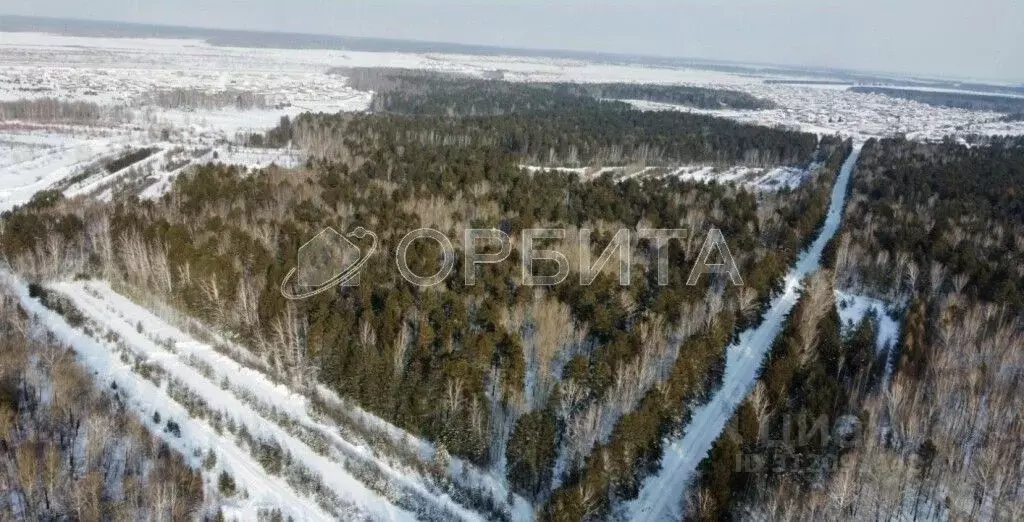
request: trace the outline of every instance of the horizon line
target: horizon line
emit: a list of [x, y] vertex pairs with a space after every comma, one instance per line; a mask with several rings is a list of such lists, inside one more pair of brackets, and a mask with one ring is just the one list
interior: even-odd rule
[[[941, 74], [928, 75], [908, 72], [861, 69], [825, 65], [795, 64], [688, 57], [675, 55], [618, 52], [563, 48], [504, 46], [487, 44], [432, 40], [409, 39], [389, 36], [358, 36], [338, 34], [308, 33], [271, 29], [234, 28], [147, 22], [138, 22], [97, 18], [74, 18], [51, 16], [7, 14], [0, 12], [0, 20], [9, 19], [57, 23], [64, 22], [118, 25], [140, 28], [154, 28], [231, 33], [253, 35], [276, 35], [301, 37], [345, 39], [356, 41], [433, 46], [461, 47], [464, 54], [478, 55], [533, 56], [603, 61], [618, 61], [636, 65], [660, 65], [673, 67], [702, 66], [759, 69], [774, 69], [782, 73], [841, 74], [851, 76], [865, 76], [869, 79], [879, 80], [888, 77], [895, 79], [923, 81], [971, 82], [1000, 87], [999, 82], [1024, 87], [1024, 81], [1017, 79], [976, 78]], [[216, 43], [208, 36], [196, 38], [214, 46], [225, 47], [245, 47], [237, 45]], [[641, 60], [674, 61], [678, 63], [646, 64]], [[154, 38], [179, 39], [189, 39], [180, 36], [150, 36]], [[422, 52], [452, 53], [452, 50], [428, 50]], [[35, 32], [30, 30], [15, 29], [10, 32]], [[133, 38], [134, 36], [115, 36], [108, 38]], [[39, 30], [45, 34], [56, 34], [50, 31]], [[262, 48], [278, 48], [265, 44]], [[418, 51], [397, 51], [414, 53]]]

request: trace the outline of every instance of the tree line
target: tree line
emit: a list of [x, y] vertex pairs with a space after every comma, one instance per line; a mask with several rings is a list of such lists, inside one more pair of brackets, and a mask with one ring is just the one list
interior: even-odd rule
[[[332, 73], [346, 76], [350, 86], [356, 89], [375, 92], [374, 110], [407, 114], [415, 112], [419, 114], [431, 111], [437, 114], [500, 114], [514, 111], [550, 109], [556, 104], [573, 104], [573, 98], [584, 97], [596, 99], [640, 100], [681, 105], [704, 109], [727, 109], [754, 110], [775, 108], [775, 103], [738, 90], [689, 86], [629, 83], [583, 83], [547, 82], [514, 83], [495, 78], [478, 78], [465, 74], [393, 68], [356, 68], [333, 68]], [[442, 101], [448, 102], [449, 111], [440, 112]], [[454, 104], [460, 97], [464, 102]]]
[[264, 94], [248, 91], [233, 89], [228, 89], [217, 91], [212, 91], [195, 88], [175, 88], [155, 90], [140, 96], [133, 102], [137, 105], [151, 105], [166, 109], [189, 109], [193, 110], [235, 108], [240, 110], [265, 109], [271, 106]]
[[107, 112], [96, 103], [81, 101], [65, 101], [54, 98], [43, 98], [41, 99], [27, 99], [12, 101], [0, 101], [0, 120], [16, 120], [43, 123], [68, 123], [93, 124], [102, 122]]

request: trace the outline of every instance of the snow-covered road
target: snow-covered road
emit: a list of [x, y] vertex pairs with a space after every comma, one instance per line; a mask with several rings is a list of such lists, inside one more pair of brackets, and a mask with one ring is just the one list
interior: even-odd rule
[[832, 193], [830, 207], [822, 230], [809, 249], [803, 252], [785, 278], [784, 291], [776, 297], [759, 325], [742, 333], [738, 342], [728, 347], [724, 383], [708, 403], [696, 409], [689, 424], [683, 431], [683, 437], [668, 441], [659, 472], [644, 481], [637, 499], [626, 504], [629, 519], [639, 521], [680, 520], [680, 501], [698, 466], [722, 432], [726, 424], [753, 386], [765, 356], [782, 329], [785, 319], [797, 303], [802, 282], [819, 269], [822, 252], [839, 228], [850, 178], [861, 149], [861, 144], [857, 144], [843, 165]]

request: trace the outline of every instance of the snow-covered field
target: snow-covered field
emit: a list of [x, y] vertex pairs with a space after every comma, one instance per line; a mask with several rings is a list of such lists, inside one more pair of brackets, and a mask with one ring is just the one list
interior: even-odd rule
[[780, 167], [768, 169], [737, 166], [725, 169], [708, 166], [686, 166], [673, 171], [668, 175], [689, 181], [704, 182], [733, 183], [745, 186], [756, 191], [772, 191], [787, 188], [792, 189], [797, 187], [813, 173], [813, 168], [806, 169], [790, 167]]
[[[257, 169], [271, 164], [293, 167], [303, 162], [297, 151], [252, 149], [232, 145], [239, 133], [261, 133], [277, 124], [283, 116], [293, 117], [305, 111], [364, 111], [373, 93], [351, 90], [343, 77], [325, 73], [335, 62], [314, 52], [217, 48], [196, 40], [89, 38], [27, 33], [0, 33], [0, 101], [43, 98], [93, 102], [106, 109], [116, 109], [116, 118], [90, 125], [62, 125], [0, 120], [0, 211], [26, 202], [39, 190], [59, 188], [68, 196], [91, 194], [107, 198], [125, 182], [146, 197], [155, 197], [165, 192], [174, 176], [190, 164], [216, 160]], [[248, 91], [262, 96], [272, 105], [253, 109], [168, 109], [145, 103], [146, 96], [158, 90], [193, 89], [201, 92]], [[130, 149], [148, 146], [160, 141], [161, 153], [130, 173], [142, 179], [125, 179], [129, 172], [105, 173], [98, 167]], [[171, 148], [185, 149], [177, 158], [165, 157]]]
[[[101, 104], [129, 104], [153, 90], [180, 88], [212, 91], [235, 90], [258, 93], [282, 108], [263, 111], [266, 115], [170, 111], [153, 117], [183, 125], [206, 121], [199, 127], [236, 129], [275, 123], [277, 116], [305, 111], [365, 110], [370, 95], [349, 88], [344, 77], [327, 73], [333, 67], [378, 66], [412, 68], [464, 73], [479, 76], [500, 71], [506, 79], [521, 81], [639, 82], [733, 88], [774, 101], [780, 108], [767, 111], [705, 111], [728, 118], [771, 125], [785, 125], [825, 134], [838, 133], [858, 137], [903, 133], [913, 138], [939, 138], [947, 134], [1024, 134], [1024, 122], [997, 122], [998, 114], [936, 107], [874, 94], [852, 93], [837, 85], [764, 83], [770, 77], [687, 68], [595, 63], [558, 58], [466, 55], [428, 53], [362, 52], [338, 50], [218, 47], [199, 40], [77, 37], [30, 33], [0, 33], [0, 100], [46, 97], [94, 101]], [[636, 101], [637, 106], [649, 109], [678, 109], [667, 105]]]
[[64, 180], [79, 173], [86, 167], [106, 157], [114, 156], [134, 140], [129, 135], [97, 137], [12, 132], [0, 131], [0, 211], [28, 202], [37, 191], [47, 189]]
[[[212, 145], [155, 140], [147, 133], [121, 128], [84, 129], [49, 125], [17, 126], [0, 126], [0, 212], [26, 203], [40, 190], [58, 189], [67, 197], [86, 195], [108, 200], [117, 192], [137, 194], [144, 198], [156, 198], [167, 191], [173, 178], [189, 166], [209, 162], [220, 162], [251, 168], [261, 168], [269, 166], [294, 167], [302, 164], [303, 158], [299, 151], [290, 149], [260, 149], [221, 143]], [[105, 165], [131, 151], [151, 147], [157, 151], [147, 158], [115, 172], [105, 171]]]
[[846, 190], [860, 151], [859, 143], [844, 164], [832, 193], [829, 211], [823, 229], [808, 250], [804, 251], [786, 277], [783, 292], [772, 300], [771, 305], [759, 325], [741, 334], [738, 342], [727, 347], [727, 362], [722, 386], [712, 397], [708, 403], [696, 409], [681, 438], [667, 441], [659, 472], [643, 481], [638, 498], [625, 506], [630, 520], [645, 521], [679, 520], [679, 502], [699, 465], [720, 435], [737, 407], [741, 404], [754, 384], [765, 356], [783, 327], [786, 318], [798, 301], [802, 284], [807, 277], [818, 271], [823, 250], [839, 228], [845, 202]]

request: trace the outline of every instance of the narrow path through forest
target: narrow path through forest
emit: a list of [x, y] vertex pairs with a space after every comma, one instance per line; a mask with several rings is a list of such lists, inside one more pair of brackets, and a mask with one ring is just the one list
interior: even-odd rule
[[708, 403], [696, 409], [689, 424], [684, 428], [682, 437], [668, 441], [658, 473], [647, 478], [642, 485], [638, 498], [626, 504], [626, 515], [630, 520], [643, 521], [680, 520], [680, 499], [691, 481], [698, 466], [723, 431], [728, 421], [750, 391], [757, 377], [764, 357], [781, 331], [787, 316], [797, 303], [802, 283], [806, 278], [819, 270], [823, 250], [836, 233], [840, 225], [851, 175], [860, 153], [862, 144], [857, 144], [843, 165], [832, 192], [830, 207], [823, 227], [812, 245], [800, 255], [795, 265], [785, 277], [784, 291], [774, 299], [759, 325], [741, 333], [738, 342], [727, 347], [727, 363], [722, 387], [716, 392]]

